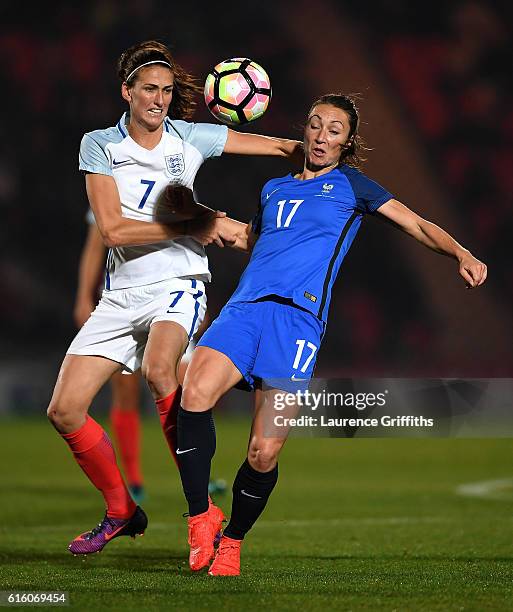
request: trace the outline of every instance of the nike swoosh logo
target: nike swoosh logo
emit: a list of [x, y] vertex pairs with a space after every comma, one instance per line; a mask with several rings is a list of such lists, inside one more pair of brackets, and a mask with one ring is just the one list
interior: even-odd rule
[[196, 447], [184, 450], [182, 450], [176, 449], [176, 453], [177, 455], [182, 454], [193, 451], [198, 449]]
[[294, 381], [306, 381], [309, 379], [307, 378], [297, 378], [295, 374], [291, 376], [291, 380]]
[[113, 159], [112, 163], [114, 166], [118, 166], [118, 165], [126, 163], [132, 161], [129, 159], [125, 160], [117, 161], [114, 159]]
[[247, 493], [243, 488], [241, 491], [241, 494], [245, 495], [245, 496], [257, 499], [262, 499], [262, 497], [260, 497]]
[[276, 189], [274, 189], [270, 194], [266, 194], [266, 200], [268, 200], [271, 196], [274, 193], [280, 189], [278, 188]]
[[105, 534], [104, 537], [106, 541], [108, 541], [115, 537], [118, 532], [123, 529], [126, 525], [123, 525], [121, 526], [110, 534]]

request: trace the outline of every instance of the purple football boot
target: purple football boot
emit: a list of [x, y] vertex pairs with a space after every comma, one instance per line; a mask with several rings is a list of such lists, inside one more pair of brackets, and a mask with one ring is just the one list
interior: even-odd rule
[[147, 516], [138, 505], [132, 516], [128, 519], [121, 519], [109, 518], [106, 514], [102, 522], [90, 531], [77, 536], [68, 547], [69, 551], [75, 555], [84, 555], [94, 553], [101, 551], [110, 540], [120, 536], [130, 536], [134, 538], [137, 535], [143, 535], [148, 523]]

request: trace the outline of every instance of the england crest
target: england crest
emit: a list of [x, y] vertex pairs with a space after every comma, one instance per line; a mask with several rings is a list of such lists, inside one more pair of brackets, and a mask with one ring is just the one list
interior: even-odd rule
[[184, 158], [182, 153], [179, 153], [171, 155], [165, 156], [166, 165], [167, 171], [171, 176], [176, 177], [181, 175], [184, 171], [185, 166], [184, 162]]

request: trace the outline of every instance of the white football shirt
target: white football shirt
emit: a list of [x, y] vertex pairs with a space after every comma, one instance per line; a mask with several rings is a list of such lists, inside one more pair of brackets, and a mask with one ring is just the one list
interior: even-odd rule
[[[126, 218], [149, 222], [158, 221], [163, 211], [159, 211], [158, 203], [160, 194], [171, 181], [192, 188], [197, 171], [205, 160], [222, 154], [227, 138], [228, 128], [222, 125], [194, 123], [166, 118], [161, 140], [154, 149], [148, 150], [137, 144], [130, 136], [127, 129], [128, 113], [124, 113], [117, 126], [85, 133], [80, 144], [79, 167], [82, 171], [113, 176], [119, 192], [122, 214]], [[106, 264], [105, 286], [106, 290], [119, 289], [149, 284], [176, 277], [192, 277], [209, 282], [211, 278], [204, 248], [192, 238], [184, 237], [178, 239], [137, 246], [116, 247], [109, 249]]]

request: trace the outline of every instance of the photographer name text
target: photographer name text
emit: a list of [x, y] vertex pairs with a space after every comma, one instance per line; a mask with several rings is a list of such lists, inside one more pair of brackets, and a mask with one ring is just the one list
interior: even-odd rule
[[433, 427], [434, 423], [434, 419], [422, 416], [402, 415], [394, 416], [384, 415], [379, 418], [332, 418], [322, 415], [318, 417], [308, 416], [304, 415], [296, 418], [289, 418], [282, 415], [275, 415], [273, 424], [277, 427]]

